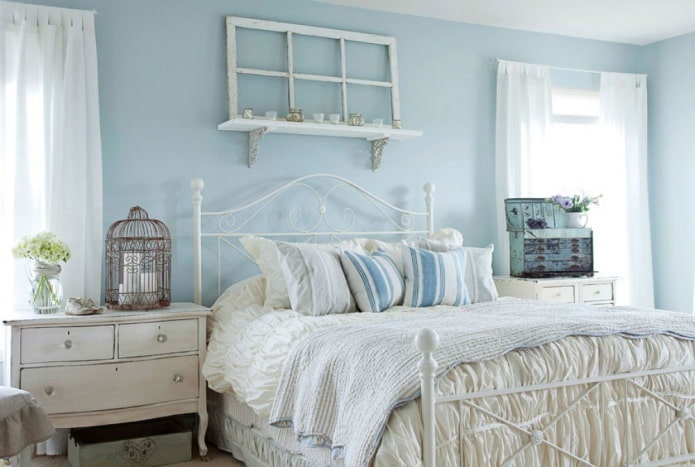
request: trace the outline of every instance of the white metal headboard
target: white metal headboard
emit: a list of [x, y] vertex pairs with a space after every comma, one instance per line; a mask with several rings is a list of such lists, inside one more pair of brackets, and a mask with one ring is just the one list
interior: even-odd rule
[[[348, 236], [399, 236], [424, 235], [431, 236], [433, 232], [433, 194], [435, 187], [430, 183], [424, 184], [426, 211], [413, 211], [399, 208], [346, 179], [332, 174], [313, 174], [298, 178], [251, 202], [239, 207], [221, 211], [202, 211], [202, 191], [205, 183], [199, 178], [191, 180], [193, 211], [193, 254], [194, 276], [194, 299], [199, 305], [202, 301], [202, 237], [213, 237], [217, 239], [218, 247], [218, 292], [220, 287], [221, 271], [220, 267], [221, 257], [220, 246], [225, 243], [248, 258], [248, 254], [232, 243], [230, 239], [250, 235], [260, 235], [268, 237], [302, 237], [313, 239], [324, 237], [332, 239]], [[302, 206], [294, 206], [287, 211], [287, 231], [267, 232], [253, 231], [253, 221], [258, 221], [271, 205], [278, 202], [289, 189], [296, 187], [306, 191], [316, 202], [313, 222], [309, 225], [303, 226], [299, 224], [304, 218], [304, 210]], [[354, 224], [357, 207], [346, 206], [339, 210], [344, 225], [337, 226], [327, 217], [329, 210], [327, 201], [342, 187], [346, 187], [366, 202], [358, 208], [368, 208], [371, 214], [376, 215], [388, 226], [388, 230], [372, 231], [356, 231], [350, 230]], [[203, 232], [203, 218], [217, 218], [214, 229], [208, 232]], [[418, 229], [418, 220], [424, 221], [424, 227]]]

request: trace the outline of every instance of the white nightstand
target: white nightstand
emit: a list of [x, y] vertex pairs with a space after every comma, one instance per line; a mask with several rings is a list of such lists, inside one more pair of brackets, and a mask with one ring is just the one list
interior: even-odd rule
[[106, 311], [99, 315], [71, 316], [63, 314], [41, 315], [28, 312], [3, 315], [6, 337], [4, 383], [31, 392], [42, 405], [56, 428], [84, 427], [135, 421], [186, 413], [197, 413], [199, 418], [198, 441], [200, 456], [206, 456], [205, 434], [208, 422], [206, 406], [206, 383], [200, 372], [206, 354], [206, 320], [209, 310], [193, 303], [173, 303], [170, 307], [146, 311]]
[[508, 276], [495, 276], [494, 281], [500, 296], [507, 296], [548, 301], [558, 303], [581, 303], [598, 306], [615, 306], [615, 290], [616, 282], [619, 278], [614, 276], [533, 278], [520, 278]]

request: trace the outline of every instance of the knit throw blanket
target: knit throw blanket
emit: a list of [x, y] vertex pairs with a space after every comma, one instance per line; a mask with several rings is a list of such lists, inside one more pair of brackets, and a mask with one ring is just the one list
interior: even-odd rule
[[270, 417], [271, 424], [278, 427], [293, 427], [298, 440], [309, 446], [323, 446], [332, 448], [334, 457], [343, 458], [346, 466], [367, 466], [376, 451], [390, 414], [393, 409], [419, 396], [420, 384], [417, 365], [421, 357], [413, 342], [419, 329], [430, 328], [440, 335], [440, 344], [433, 354], [439, 365], [437, 372], [439, 377], [457, 364], [491, 359], [513, 350], [538, 346], [569, 336], [601, 336], [619, 334], [629, 338], [640, 338], [658, 334], [665, 334], [680, 338], [695, 339], [695, 318], [686, 314], [628, 307], [594, 308], [573, 304], [563, 305], [521, 300], [505, 300], [477, 304], [459, 308], [441, 307], [441, 313], [435, 318], [410, 319], [396, 322], [342, 325], [316, 332], [300, 341], [289, 355], [283, 371]]

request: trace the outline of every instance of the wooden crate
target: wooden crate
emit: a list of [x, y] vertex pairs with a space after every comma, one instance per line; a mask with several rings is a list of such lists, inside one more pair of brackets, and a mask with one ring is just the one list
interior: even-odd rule
[[587, 276], [592, 276], [594, 272], [593, 249], [593, 233], [591, 229], [559, 229], [541, 229], [510, 232], [510, 272], [512, 276], [519, 277]]
[[183, 462], [191, 460], [192, 440], [192, 433], [171, 417], [141, 422], [95, 427], [71, 429], [68, 445], [68, 460], [71, 467], [88, 467], [156, 466]]

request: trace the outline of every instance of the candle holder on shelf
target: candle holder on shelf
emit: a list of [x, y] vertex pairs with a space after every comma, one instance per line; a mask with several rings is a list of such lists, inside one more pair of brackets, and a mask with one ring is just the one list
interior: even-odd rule
[[127, 219], [117, 221], [111, 225], [107, 234], [105, 245], [106, 265], [106, 284], [105, 303], [108, 308], [120, 310], [146, 310], [171, 305], [171, 240], [169, 230], [163, 222], [149, 218], [148, 214], [142, 207], [137, 206], [130, 209]]

